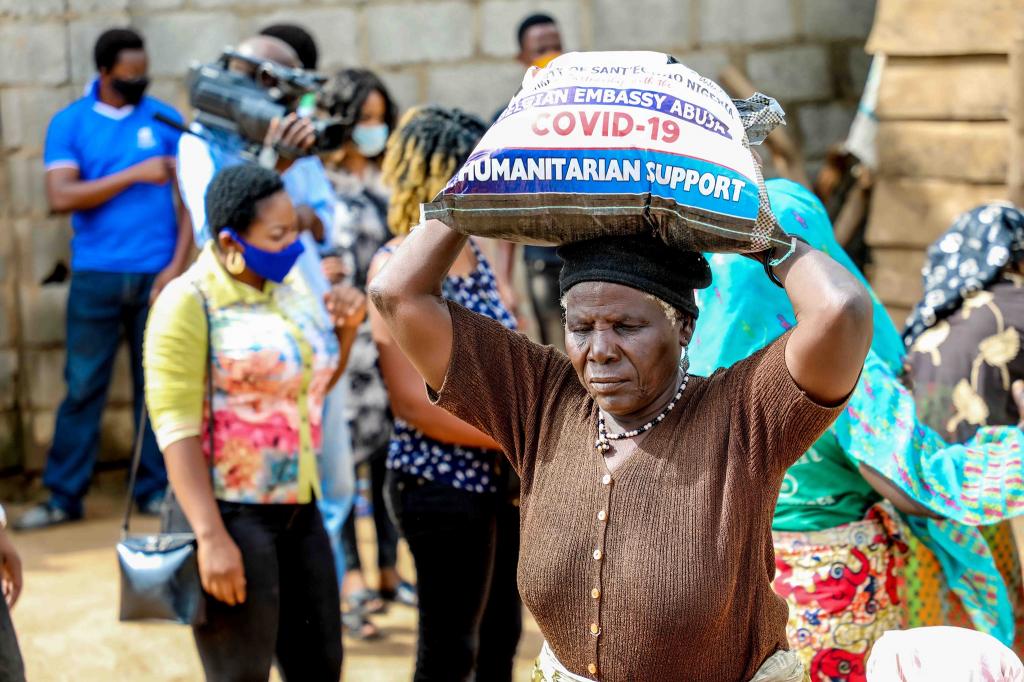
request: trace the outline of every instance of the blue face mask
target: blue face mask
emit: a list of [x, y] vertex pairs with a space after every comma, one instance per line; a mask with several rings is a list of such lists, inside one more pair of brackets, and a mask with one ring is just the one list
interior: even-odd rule
[[352, 133], [352, 140], [356, 145], [359, 152], [366, 158], [374, 158], [384, 151], [386, 146], [389, 134], [389, 129], [386, 123], [376, 124], [377, 125], [362, 124], [356, 125]]
[[297, 240], [280, 251], [274, 252], [266, 251], [258, 248], [245, 241], [232, 228], [223, 228], [235, 241], [244, 247], [243, 256], [247, 267], [257, 274], [266, 279], [280, 284], [289, 273], [304, 250], [302, 242]]

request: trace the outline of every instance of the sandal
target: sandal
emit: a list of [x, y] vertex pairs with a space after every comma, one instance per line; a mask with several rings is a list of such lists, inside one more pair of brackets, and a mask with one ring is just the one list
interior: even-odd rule
[[385, 610], [387, 606], [380, 593], [374, 590], [368, 588], [364, 588], [353, 593], [344, 598], [344, 600], [351, 610], [370, 615], [380, 614]]
[[384, 601], [389, 602], [396, 603], [411, 607], [416, 607], [418, 602], [417, 598], [417, 594], [415, 586], [406, 581], [402, 580], [395, 589], [391, 590], [380, 589], [380, 596]]
[[342, 612], [341, 619], [344, 632], [352, 639], [362, 641], [371, 641], [380, 639], [382, 634], [375, 624], [370, 621], [362, 611], [354, 610]]

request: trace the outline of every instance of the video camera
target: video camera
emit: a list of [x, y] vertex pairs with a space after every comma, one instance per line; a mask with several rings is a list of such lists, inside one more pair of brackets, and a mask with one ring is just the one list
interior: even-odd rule
[[[324, 84], [326, 78], [307, 71], [253, 58], [226, 49], [218, 61], [210, 64], [197, 64], [190, 68], [186, 81], [192, 106], [199, 112], [195, 120], [207, 128], [238, 135], [255, 146], [262, 145], [272, 120], [284, 116], [298, 107], [300, 115], [309, 116], [314, 126], [316, 141], [306, 153], [310, 154], [339, 148], [344, 141], [347, 126], [337, 119], [314, 118], [306, 99], [313, 96]], [[229, 70], [228, 66], [231, 59], [249, 63], [256, 70], [252, 76]]]

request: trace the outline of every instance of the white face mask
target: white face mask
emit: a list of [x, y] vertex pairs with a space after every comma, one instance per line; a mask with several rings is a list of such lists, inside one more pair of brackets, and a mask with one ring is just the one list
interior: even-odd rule
[[382, 123], [380, 124], [360, 124], [356, 125], [352, 133], [352, 139], [360, 153], [367, 158], [373, 158], [377, 156], [385, 149], [390, 131], [387, 124]]

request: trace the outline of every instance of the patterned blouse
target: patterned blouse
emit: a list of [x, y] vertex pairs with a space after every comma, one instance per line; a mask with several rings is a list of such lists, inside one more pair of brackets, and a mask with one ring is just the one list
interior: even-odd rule
[[237, 281], [225, 272], [208, 244], [192, 267], [164, 290], [151, 310], [145, 335], [144, 358], [146, 400], [160, 449], [185, 438], [200, 436], [204, 453], [209, 460], [207, 373], [207, 323], [202, 297], [207, 300], [212, 344], [214, 437], [213, 472], [214, 495], [218, 500], [248, 503], [306, 503], [321, 495], [318, 472], [324, 397], [339, 360], [339, 345], [321, 305], [293, 271], [280, 286], [268, 282], [262, 292]]
[[[331, 242], [339, 247], [351, 273], [348, 283], [365, 291], [369, 266], [375, 254], [392, 236], [386, 225], [386, 192], [379, 180], [379, 171], [369, 174], [365, 181], [350, 174], [337, 171], [328, 171], [328, 176], [336, 192], [337, 198]], [[388, 395], [379, 370], [377, 349], [367, 320], [359, 328], [351, 350], [346, 368], [346, 376], [349, 382], [349, 398], [345, 409], [351, 435], [355, 464], [364, 461], [388, 445], [393, 425]]]
[[960, 310], [934, 325], [915, 340], [907, 359], [911, 369], [914, 394], [923, 420], [953, 443], [970, 439], [981, 426], [1016, 425], [1019, 417], [1010, 389], [1013, 380], [1024, 377], [1024, 356], [1022, 352], [1020, 330], [1024, 329], [1024, 278], [1008, 272], [991, 286], [966, 298]]
[[[396, 418], [389, 448], [387, 464], [389, 468], [459, 489], [480, 493], [497, 493], [494, 467], [501, 456], [501, 452], [456, 445], [436, 440], [401, 419]], [[516, 329], [515, 319], [508, 311], [500, 299], [494, 274], [488, 262], [474, 241], [469, 242], [478, 263], [476, 269], [466, 277], [447, 277], [443, 288], [445, 297], [456, 302], [474, 312], [496, 320], [509, 329]], [[390, 246], [380, 249], [387, 254], [394, 251]]]

